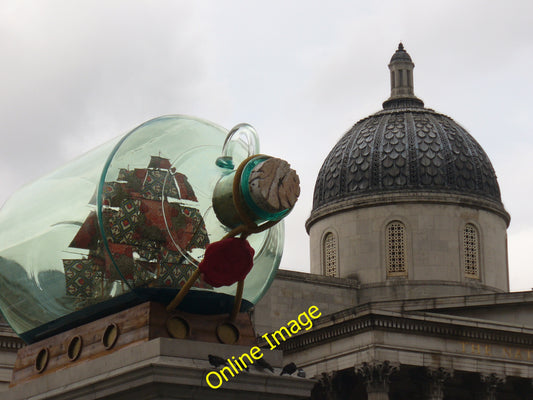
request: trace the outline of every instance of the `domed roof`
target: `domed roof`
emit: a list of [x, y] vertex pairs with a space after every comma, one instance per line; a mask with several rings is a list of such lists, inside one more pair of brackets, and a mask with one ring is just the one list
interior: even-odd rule
[[401, 61], [412, 62], [412, 60], [409, 54], [405, 51], [402, 43], [400, 43], [397, 50], [396, 51], [393, 55], [390, 61], [391, 63], [395, 61]]
[[[326, 207], [341, 202], [394, 192], [452, 194], [486, 199], [502, 210], [500, 191], [494, 170], [486, 154], [474, 138], [451, 118], [424, 107], [423, 102], [413, 94], [412, 67], [406, 69], [405, 62], [412, 60], [400, 44], [389, 66], [391, 73], [392, 95], [384, 104], [383, 110], [359, 121], [345, 134], [328, 155], [322, 166], [315, 185], [312, 218]], [[396, 69], [396, 55], [402, 64], [401, 70]]]

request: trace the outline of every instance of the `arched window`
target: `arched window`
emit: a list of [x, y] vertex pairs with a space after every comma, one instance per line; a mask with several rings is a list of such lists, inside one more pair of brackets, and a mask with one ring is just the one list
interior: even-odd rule
[[336, 277], [338, 273], [337, 245], [337, 240], [335, 236], [331, 231], [325, 235], [323, 243], [323, 258], [324, 272], [325, 276], [331, 276]]
[[479, 236], [478, 232], [476, 228], [473, 224], [466, 224], [463, 231], [463, 241], [464, 263], [464, 269], [465, 277], [476, 279], [480, 279], [479, 268]]
[[406, 249], [406, 232], [405, 225], [399, 221], [391, 221], [386, 228], [386, 243], [387, 265], [387, 277], [400, 276], [407, 276]]

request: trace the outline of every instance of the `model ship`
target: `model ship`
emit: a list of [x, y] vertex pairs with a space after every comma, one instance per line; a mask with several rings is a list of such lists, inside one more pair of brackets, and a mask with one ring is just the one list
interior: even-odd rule
[[[197, 262], [191, 255], [192, 249], [205, 249], [210, 242], [204, 221], [198, 208], [194, 207], [198, 200], [186, 176], [176, 171], [167, 158], [153, 155], [146, 169], [120, 169], [116, 181], [104, 183], [102, 193], [102, 221], [105, 239], [101, 235], [96, 212], [92, 210], [68, 247], [89, 250], [88, 256], [78, 259], [63, 259], [66, 282], [66, 295], [76, 298], [76, 308], [79, 309], [133, 288], [150, 287], [179, 289], [196, 269]], [[209, 289], [209, 285], [198, 280], [194, 286]]]

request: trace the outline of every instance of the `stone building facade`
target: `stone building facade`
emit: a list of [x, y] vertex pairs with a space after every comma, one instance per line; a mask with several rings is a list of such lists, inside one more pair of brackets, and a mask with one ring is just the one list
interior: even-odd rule
[[16, 357], [17, 352], [23, 345], [23, 341], [13, 332], [5, 321], [1, 315], [0, 317], [0, 392], [7, 390], [11, 379], [11, 373]]
[[[218, 392], [206, 387], [202, 380], [209, 367], [205, 358], [206, 352], [221, 352], [225, 357], [245, 350], [235, 346], [201, 344], [161, 338], [117, 352], [105, 358], [24, 385], [6, 392], [6, 398], [90, 399], [152, 398], [156, 399], [259, 398], [330, 400], [533, 400], [533, 292], [509, 292], [506, 230], [511, 220], [502, 203], [497, 179], [488, 157], [472, 136], [452, 119], [426, 107], [414, 94], [413, 61], [401, 44], [390, 60], [391, 95], [383, 104], [383, 110], [358, 122], [343, 136], [325, 160], [316, 182], [313, 209], [306, 225], [311, 243], [311, 274], [280, 270], [271, 288], [251, 313], [255, 332], [276, 373], [251, 371], [238, 377]], [[271, 351], [263, 335], [274, 333], [312, 305], [317, 306], [321, 314], [311, 328], [280, 337], [279, 347]], [[1, 348], [0, 359], [0, 390], [5, 389], [15, 352], [22, 343], [0, 323]], [[281, 367], [292, 361], [301, 369], [299, 376], [279, 377]]]
[[313, 330], [293, 337], [283, 343], [284, 356], [303, 368], [317, 380], [311, 399], [433, 399], [533, 399], [533, 296], [531, 292], [509, 293], [506, 228], [511, 220], [502, 203], [496, 175], [485, 152], [470, 134], [450, 118], [427, 108], [414, 94], [412, 60], [401, 44], [390, 60], [391, 97], [383, 103], [383, 110], [356, 123], [339, 141], [325, 160], [317, 178], [311, 215], [306, 224], [310, 237], [312, 275], [289, 272], [280, 273], [268, 294], [256, 308], [255, 319], [258, 332], [275, 330], [288, 316], [278, 314], [280, 298], [293, 309], [303, 309], [311, 302], [325, 311]]

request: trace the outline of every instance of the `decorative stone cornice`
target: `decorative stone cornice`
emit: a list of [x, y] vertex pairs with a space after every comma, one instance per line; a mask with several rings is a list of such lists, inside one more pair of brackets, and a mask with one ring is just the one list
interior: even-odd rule
[[401, 316], [391, 313], [387, 315], [372, 312], [361, 316], [353, 316], [338, 322], [333, 322], [329, 325], [321, 327], [309, 332], [292, 337], [279, 346], [285, 353], [299, 352], [305, 349], [371, 330], [380, 330], [410, 334], [435, 336], [470, 341], [492, 341], [504, 344], [533, 347], [533, 333], [529, 332], [507, 331], [506, 330], [468, 324], [460, 319], [453, 322], [437, 318], [428, 318], [421, 315]]
[[488, 211], [499, 215], [506, 223], [509, 227], [510, 219], [510, 215], [499, 202], [473, 195], [469, 195], [461, 193], [456, 194], [427, 191], [423, 192], [410, 190], [403, 190], [396, 192], [389, 192], [381, 194], [361, 195], [341, 201], [330, 203], [313, 211], [305, 224], [307, 232], [309, 233], [311, 226], [319, 220], [336, 213], [347, 211], [354, 209], [395, 204], [406, 204], [410, 203], [423, 204], [440, 204], [455, 205]]
[[0, 324], [0, 351], [17, 351], [25, 345], [22, 339], [21, 339], [5, 324]]
[[17, 351], [26, 345], [24, 343], [21, 339], [17, 338], [2, 338], [4, 337], [0, 338], [0, 350], [6, 350]]

